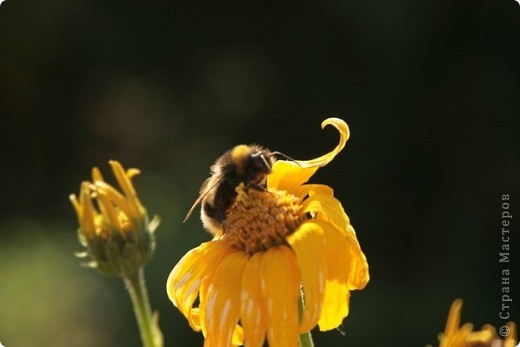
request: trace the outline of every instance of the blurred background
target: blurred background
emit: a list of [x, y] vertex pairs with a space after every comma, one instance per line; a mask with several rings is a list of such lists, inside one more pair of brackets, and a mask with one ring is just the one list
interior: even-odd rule
[[[98, 166], [110, 177], [108, 160], [116, 159], [143, 172], [134, 182], [150, 214], [159, 214], [163, 221], [157, 232], [158, 251], [146, 270], [152, 305], [159, 313], [166, 346], [202, 346], [202, 335], [194, 332], [165, 295], [165, 281], [172, 267], [188, 250], [209, 239], [196, 216], [181, 224], [215, 158], [238, 143], [258, 143], [298, 159], [309, 159], [325, 153], [338, 143], [335, 129], [320, 130], [320, 122], [328, 116], [340, 116], [350, 125], [351, 137], [344, 151], [312, 180], [332, 186], [351, 219], [370, 264], [371, 280], [366, 289], [352, 294], [351, 311], [340, 331], [314, 332], [316, 346], [377, 346], [382, 345], [419, 346], [437, 342], [437, 334], [443, 331], [450, 303], [459, 296], [464, 299], [462, 322], [472, 321], [477, 328], [488, 322], [500, 327], [501, 283], [501, 194], [511, 194], [511, 242], [518, 242], [520, 147], [520, 5], [513, 0], [406, 1], [242, 2], [215, 3], [199, 1], [6, 0], [0, 6], [0, 149], [1, 153], [0, 248], [0, 342], [7, 346], [140, 346], [139, 336], [128, 296], [121, 281], [81, 267], [73, 254], [81, 249], [76, 239], [77, 219], [68, 199], [90, 175], [91, 166]], [[520, 248], [513, 246], [510, 254], [512, 318], [518, 322]]]

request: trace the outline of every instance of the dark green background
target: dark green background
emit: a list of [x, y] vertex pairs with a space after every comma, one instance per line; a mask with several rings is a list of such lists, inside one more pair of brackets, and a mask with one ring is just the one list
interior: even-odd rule
[[[79, 267], [73, 253], [81, 249], [76, 240], [77, 221], [67, 198], [98, 164], [108, 177], [108, 159], [118, 159], [127, 167], [140, 167], [143, 174], [134, 181], [149, 212], [161, 215], [157, 254], [146, 270], [152, 303], [158, 311], [167, 346], [200, 346], [202, 341], [168, 300], [164, 287], [169, 271], [186, 251], [209, 239], [195, 216], [183, 226], [181, 220], [191, 205], [212, 161], [235, 144], [256, 142], [300, 160], [324, 154], [338, 142], [333, 129], [319, 130], [322, 119], [336, 115], [348, 121], [352, 135], [344, 151], [312, 180], [332, 186], [350, 217], [369, 261], [372, 279], [366, 290], [352, 294], [351, 313], [344, 323], [345, 337], [337, 331], [314, 334], [317, 346], [421, 346], [436, 342], [453, 298], [464, 297], [463, 322], [503, 324], [498, 316], [501, 292], [499, 257], [501, 194], [510, 193], [513, 216], [510, 238], [517, 242], [519, 229], [520, 7], [514, 0], [435, 1], [429, 0], [286, 2], [117, 1], [103, 0], [6, 0], [0, 7], [0, 136], [2, 197], [0, 204], [0, 342], [7, 346], [139, 346], [136, 324], [122, 282]], [[519, 246], [511, 251], [512, 318], [518, 322], [518, 260]]]

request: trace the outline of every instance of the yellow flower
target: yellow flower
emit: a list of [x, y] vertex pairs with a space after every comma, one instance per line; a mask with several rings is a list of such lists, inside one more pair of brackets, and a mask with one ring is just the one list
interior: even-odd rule
[[515, 347], [517, 342], [516, 337], [516, 326], [514, 322], [510, 322], [500, 330], [505, 339], [502, 341], [496, 333], [496, 329], [490, 325], [484, 325], [480, 331], [473, 331], [473, 326], [470, 322], [460, 326], [460, 318], [462, 305], [463, 303], [461, 299], [456, 299], [452, 304], [449, 313], [444, 333], [440, 337], [440, 347], [495, 347]]
[[[262, 346], [266, 338], [270, 346], [297, 346], [299, 334], [308, 332], [318, 324], [321, 331], [338, 327], [348, 314], [350, 291], [364, 288], [369, 279], [368, 265], [349, 220], [340, 202], [334, 197], [332, 188], [324, 185], [306, 183], [318, 169], [328, 164], [343, 148], [349, 136], [347, 124], [339, 118], [328, 118], [321, 126], [332, 125], [340, 132], [340, 141], [334, 150], [318, 158], [307, 161], [276, 161], [268, 178], [266, 190], [248, 189], [242, 184], [237, 187], [237, 197], [224, 222], [224, 233], [188, 252], [172, 270], [167, 283], [167, 292], [174, 305], [182, 312], [194, 330], [204, 332], [206, 346], [225, 346], [243, 344], [247, 346]], [[299, 308], [299, 299], [301, 290], [303, 294], [303, 308]], [[198, 307], [193, 306], [198, 297]]]
[[85, 181], [81, 185], [79, 199], [73, 194], [69, 196], [77, 214], [79, 223], [78, 237], [81, 244], [86, 248], [86, 252], [79, 254], [80, 258], [89, 256], [93, 259], [85, 265], [97, 268], [105, 273], [113, 275], [126, 275], [135, 273], [152, 255], [155, 245], [153, 232], [158, 225], [158, 218], [149, 222], [145, 208], [141, 204], [131, 180], [135, 175], [140, 173], [138, 169], [130, 169], [125, 171], [118, 161], [109, 161], [110, 165], [122, 192], [117, 191], [114, 187], [105, 182], [98, 167], [94, 167], [92, 171], [92, 182]]

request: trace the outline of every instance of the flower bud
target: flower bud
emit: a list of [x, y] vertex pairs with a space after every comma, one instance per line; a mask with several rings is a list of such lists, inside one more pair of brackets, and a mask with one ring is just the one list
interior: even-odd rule
[[96, 268], [109, 275], [126, 276], [134, 273], [140, 268], [145, 265], [152, 256], [155, 248], [155, 239], [154, 232], [160, 222], [157, 216], [150, 222], [145, 208], [141, 205], [131, 179], [140, 172], [137, 168], [125, 171], [118, 161], [109, 161], [114, 175], [122, 191], [120, 191], [104, 181], [99, 169], [95, 167], [92, 171], [92, 182], [84, 181], [80, 188], [79, 199], [72, 193], [70, 199], [77, 213], [79, 224], [78, 234], [79, 242], [86, 248], [85, 252], [78, 253], [77, 256], [83, 258], [88, 256], [91, 260], [83, 265]]

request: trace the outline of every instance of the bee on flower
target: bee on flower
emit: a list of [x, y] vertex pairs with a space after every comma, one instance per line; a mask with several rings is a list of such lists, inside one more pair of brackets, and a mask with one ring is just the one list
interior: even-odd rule
[[[167, 280], [167, 292], [171, 300], [187, 319], [191, 327], [205, 335], [205, 346], [228, 346], [233, 345], [262, 346], [267, 339], [269, 346], [298, 346], [299, 337], [307, 333], [317, 325], [323, 331], [338, 327], [349, 312], [350, 291], [364, 288], [369, 280], [368, 264], [347, 214], [329, 186], [307, 183], [320, 167], [326, 166], [344, 147], [349, 136], [348, 126], [342, 119], [328, 118], [321, 126], [333, 125], [340, 133], [339, 144], [329, 153], [309, 161], [287, 160], [274, 160], [272, 152], [257, 146], [237, 146], [218, 160], [212, 168], [213, 174], [220, 173], [220, 182], [210, 177], [202, 189], [198, 202], [202, 203], [202, 218], [205, 226], [214, 236], [213, 240], [204, 243], [188, 252], [175, 266]], [[231, 166], [217, 165], [221, 161]], [[224, 160], [226, 155], [233, 160]]]

